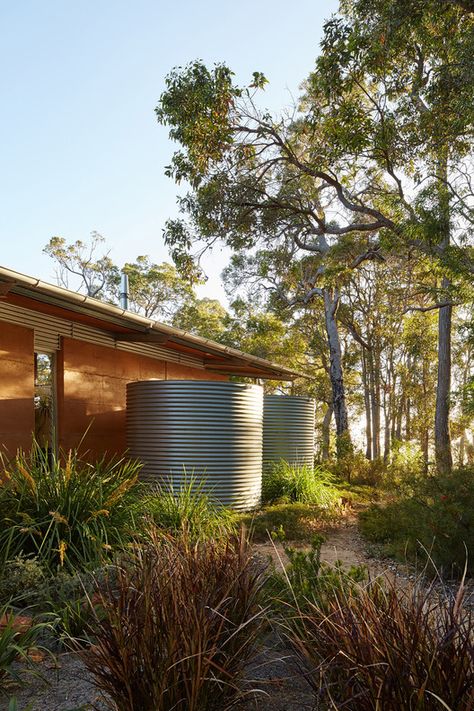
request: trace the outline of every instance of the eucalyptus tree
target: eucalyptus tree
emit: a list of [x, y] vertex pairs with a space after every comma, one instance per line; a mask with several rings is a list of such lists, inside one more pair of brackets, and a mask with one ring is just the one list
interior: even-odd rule
[[188, 279], [183, 278], [172, 264], [164, 262], [160, 264], [153, 263], [149, 256], [138, 256], [134, 262], [127, 262], [121, 269], [113, 260], [105, 239], [98, 232], [92, 232], [90, 240], [86, 241], [79, 240], [69, 243], [62, 237], [52, 237], [44, 250], [57, 264], [56, 276], [58, 283], [66, 288], [74, 288], [94, 298], [111, 303], [118, 304], [120, 287], [121, 271], [129, 275], [129, 309], [148, 317], [172, 322], [175, 313], [186, 303], [195, 299], [194, 291]]
[[[439, 309], [438, 351], [439, 355], [435, 430], [437, 467], [441, 472], [451, 469], [449, 418], [452, 285], [454, 275], [474, 273], [473, 249], [467, 245], [474, 219], [470, 164], [472, 160], [474, 113], [474, 17], [460, 5], [439, 0], [392, 2], [388, 0], [349, 0], [341, 2], [341, 14], [325, 23], [321, 54], [305, 85], [303, 98], [293, 112], [276, 118], [257, 106], [255, 92], [265, 86], [266, 78], [257, 71], [249, 87], [236, 86], [231, 70], [223, 64], [208, 70], [200, 61], [171, 72], [157, 108], [158, 120], [170, 127], [170, 137], [180, 144], [167, 171], [171, 177], [189, 182], [190, 192], [179, 200], [183, 218], [169, 221], [164, 234], [180, 269], [196, 274], [196, 265], [190, 254], [199, 241], [197, 256], [220, 239], [236, 251], [282, 246], [299, 261], [304, 254], [312, 255], [297, 285], [298, 298], [308, 303], [315, 297], [323, 300], [333, 364], [340, 363], [340, 347], [336, 316], [340, 302], [339, 275], [369, 260], [382, 260], [387, 252], [410, 248], [430, 256], [439, 279], [429, 308]], [[335, 409], [339, 435], [349, 431], [341, 368], [333, 373]]]

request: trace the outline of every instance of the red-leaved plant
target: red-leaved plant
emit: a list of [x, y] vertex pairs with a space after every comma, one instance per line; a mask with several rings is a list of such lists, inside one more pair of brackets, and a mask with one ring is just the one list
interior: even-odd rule
[[262, 570], [256, 568], [244, 536], [231, 538], [227, 543], [193, 542], [185, 534], [176, 538], [154, 531], [146, 544], [137, 545], [131, 561], [118, 571], [117, 578], [96, 595], [97, 610], [95, 622], [90, 632], [96, 643], [82, 655], [110, 708], [120, 711], [206, 711], [226, 708], [238, 695], [238, 680], [255, 647], [255, 640], [263, 623], [260, 595], [264, 577]]
[[472, 612], [464, 607], [465, 586], [462, 582], [455, 596], [418, 584], [405, 591], [393, 582], [377, 581], [365, 588], [339, 590], [323, 609], [314, 601], [307, 601], [303, 612], [296, 602], [283, 627], [301, 661], [303, 671], [318, 698], [324, 701], [328, 708], [359, 711], [471, 711], [474, 707], [474, 620]]

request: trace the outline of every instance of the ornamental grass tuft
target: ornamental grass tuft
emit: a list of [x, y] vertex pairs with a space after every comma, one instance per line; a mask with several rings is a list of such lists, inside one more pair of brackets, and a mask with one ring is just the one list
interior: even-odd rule
[[224, 545], [210, 541], [195, 542], [185, 534], [175, 538], [157, 529], [150, 533], [149, 542], [137, 546], [129, 563], [119, 571], [116, 580], [98, 594], [97, 604], [100, 610], [90, 631], [96, 643], [82, 655], [110, 709], [118, 711], [209, 711], [225, 709], [234, 702], [239, 690], [237, 683], [254, 649], [256, 638], [262, 625], [262, 609], [260, 603], [263, 572], [255, 567], [247, 542], [243, 536], [230, 538]]
[[306, 677], [313, 689], [316, 699], [331, 708], [343, 708], [349, 711], [400, 711], [404, 709], [416, 711], [472, 711], [474, 703], [474, 614], [463, 606], [465, 587], [461, 582], [456, 594], [443, 593], [420, 584], [402, 590], [393, 583], [377, 581], [366, 587], [345, 586], [326, 599], [324, 606], [308, 600], [303, 608], [288, 605], [283, 626], [300, 660]]
[[322, 509], [334, 510], [340, 507], [340, 495], [335, 487], [332, 475], [326, 470], [318, 466], [313, 468], [305, 464], [291, 464], [283, 460], [265, 471], [262, 480], [262, 503], [299, 503], [316, 505]]
[[103, 459], [93, 464], [82, 462], [75, 451], [57, 456], [45, 453], [36, 443], [29, 454], [21, 452], [9, 463], [2, 462], [0, 497], [0, 567], [17, 555], [34, 555], [43, 566], [53, 573], [59, 569], [75, 570], [96, 566], [111, 555], [113, 548], [130, 540], [141, 503], [141, 486], [138, 482], [139, 463], [123, 459]]
[[177, 486], [173, 487], [172, 483], [153, 486], [145, 498], [144, 505], [147, 515], [157, 527], [174, 535], [184, 534], [193, 539], [224, 539], [236, 531], [236, 518], [232, 511], [221, 504], [210, 494], [205, 492], [205, 480], [199, 479], [193, 476], [188, 476]]

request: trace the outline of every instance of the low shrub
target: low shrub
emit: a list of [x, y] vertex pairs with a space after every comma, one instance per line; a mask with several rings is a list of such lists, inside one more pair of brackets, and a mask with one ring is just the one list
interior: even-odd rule
[[96, 644], [82, 655], [98, 688], [107, 694], [109, 707], [119, 711], [205, 711], [226, 708], [235, 698], [237, 691], [236, 683], [252, 651], [262, 620], [260, 602], [262, 574], [253, 564], [250, 550], [243, 537], [229, 539], [224, 546], [210, 541], [196, 543], [186, 535], [174, 538], [156, 531], [148, 544], [136, 549], [133, 562], [119, 571], [116, 583], [98, 594], [102, 614], [97, 617], [91, 630]]
[[467, 559], [469, 573], [474, 572], [474, 561], [467, 556], [467, 551], [474, 550], [474, 472], [470, 469], [459, 469], [448, 475], [428, 476], [412, 480], [411, 487], [400, 500], [395, 500], [383, 505], [373, 505], [359, 515], [360, 528], [364, 536], [372, 542], [383, 544], [386, 553], [401, 558], [413, 560], [417, 557], [426, 560], [428, 550], [435, 566], [448, 575], [461, 575]]
[[338, 492], [334, 489], [331, 474], [321, 467], [312, 468], [306, 464], [294, 465], [283, 460], [264, 472], [262, 480], [262, 503], [299, 503], [316, 505], [322, 509], [337, 509], [340, 505], [340, 498]]
[[5, 561], [0, 576], [0, 604], [8, 603], [14, 601], [16, 605], [28, 606], [38, 601], [38, 592], [45, 580], [45, 571], [35, 556], [31, 557], [26, 557], [21, 554], [11, 560]]
[[102, 460], [94, 464], [82, 462], [75, 451], [64, 457], [49, 456], [36, 444], [29, 455], [21, 453], [3, 470], [1, 477], [4, 482], [0, 488], [0, 563], [21, 554], [37, 556], [40, 563], [51, 571], [64, 567], [70, 570], [96, 565], [105, 557], [109, 556], [114, 546], [123, 544], [132, 535], [140, 498], [140, 486], [137, 481], [140, 464], [122, 459]]
[[279, 504], [267, 507], [255, 513], [240, 514], [236, 520], [249, 529], [252, 539], [257, 542], [269, 542], [269, 536], [273, 538], [277, 537], [292, 541], [303, 540], [309, 540], [314, 534], [337, 520], [341, 514], [340, 510], [324, 509], [312, 505], [299, 503]]
[[0, 694], [7, 694], [11, 682], [21, 681], [21, 675], [14, 663], [18, 661], [29, 662], [29, 654], [38, 647], [38, 641], [48, 624], [44, 622], [38, 622], [29, 617], [17, 617], [9, 605], [0, 606]]
[[215, 499], [204, 491], [205, 482], [191, 477], [174, 489], [171, 485], [155, 487], [144, 499], [144, 509], [154, 525], [174, 535], [185, 534], [194, 539], [216, 538], [225, 537], [235, 531], [235, 518], [231, 510], [223, 506]]
[[321, 606], [313, 602], [302, 611], [295, 607], [285, 623], [285, 629], [297, 654], [305, 665], [305, 675], [317, 698], [329, 704], [331, 708], [343, 708], [349, 711], [396, 711], [412, 709], [419, 711], [471, 711], [473, 702], [474, 676], [474, 621], [472, 613], [463, 609], [464, 586], [460, 586], [457, 595], [440, 599], [432, 590], [416, 586], [408, 591], [402, 591], [391, 584], [374, 583], [356, 591], [344, 588]]
[[368, 460], [362, 452], [355, 450], [336, 460], [330, 466], [331, 472], [336, 476], [346, 481], [351, 485], [355, 484], [359, 484], [375, 487], [379, 486], [383, 483], [386, 472], [386, 465], [381, 457], [372, 461]]
[[287, 606], [296, 605], [300, 612], [310, 604], [317, 603], [319, 607], [325, 608], [328, 600], [337, 593], [354, 589], [356, 585], [367, 578], [367, 572], [365, 566], [352, 566], [346, 569], [340, 560], [333, 565], [321, 561], [321, 546], [325, 539], [318, 534], [312, 537], [310, 549], [303, 550], [288, 546], [283, 547], [289, 562], [284, 571], [274, 569], [268, 580], [266, 588], [274, 608], [286, 611]]

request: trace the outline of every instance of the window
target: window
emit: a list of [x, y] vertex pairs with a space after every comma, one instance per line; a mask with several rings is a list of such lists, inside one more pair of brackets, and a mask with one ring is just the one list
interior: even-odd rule
[[34, 353], [34, 396], [35, 418], [35, 438], [40, 447], [46, 451], [51, 452], [55, 446], [55, 398], [54, 375], [54, 357], [52, 354], [40, 353]]

